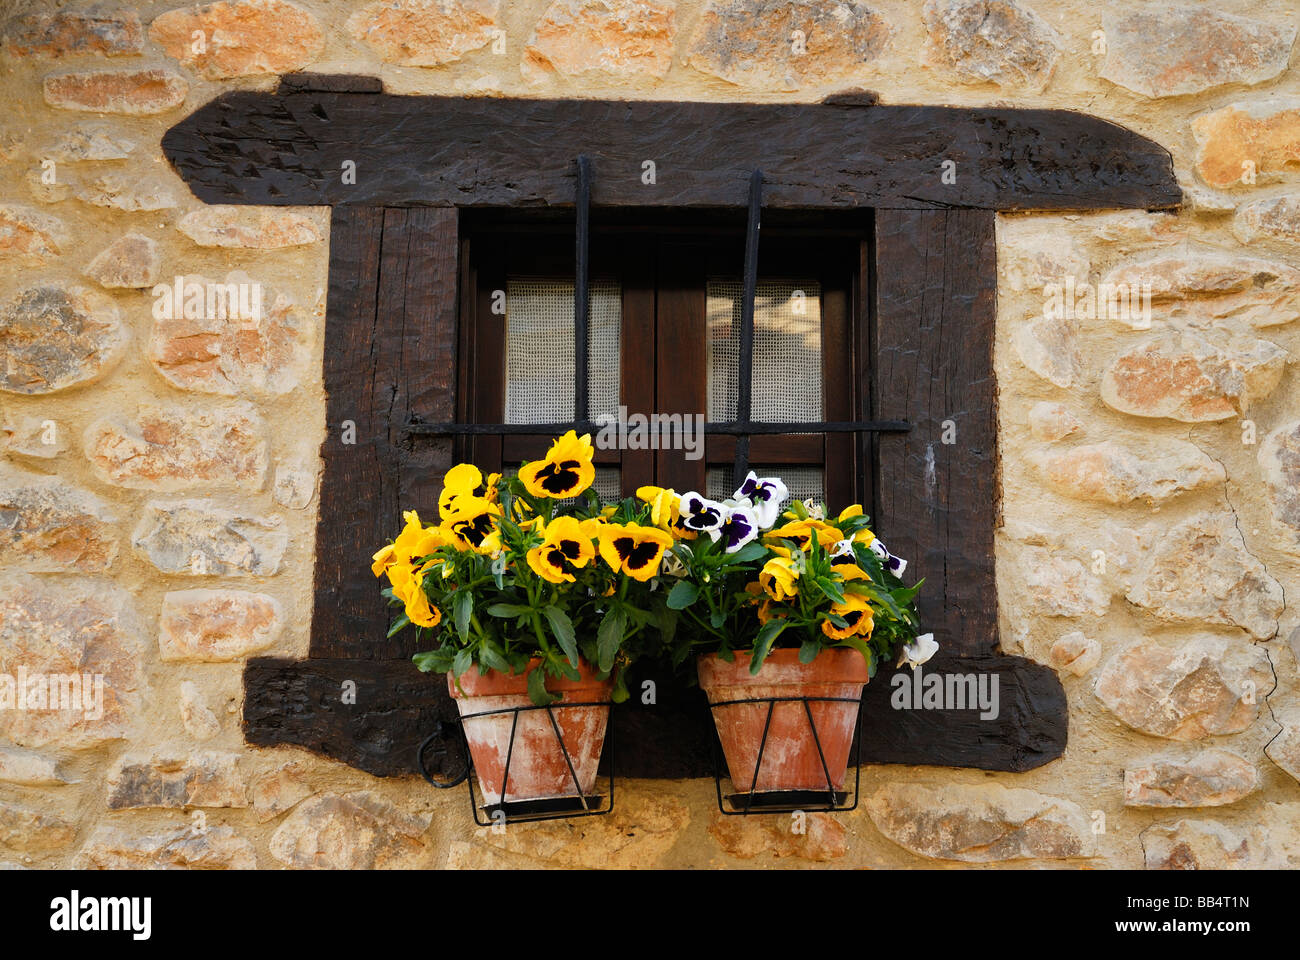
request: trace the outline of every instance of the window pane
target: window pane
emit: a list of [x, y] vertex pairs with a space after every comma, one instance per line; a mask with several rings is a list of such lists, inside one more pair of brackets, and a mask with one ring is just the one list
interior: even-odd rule
[[[509, 279], [507, 283], [506, 312], [507, 387], [504, 420], [509, 423], [538, 423], [571, 421], [574, 416], [574, 284], [572, 280]], [[621, 293], [618, 283], [610, 281], [590, 282], [588, 408], [592, 419], [602, 415], [616, 416], [620, 391], [620, 349]]]
[[[818, 421], [822, 419], [822, 392], [820, 286], [816, 281], [758, 281], [755, 298], [752, 394], [752, 418], [761, 421]], [[709, 280], [707, 288], [708, 347], [709, 351], [709, 421], [733, 420], [736, 416], [738, 359], [742, 301], [742, 283], [737, 280]]]
[[[821, 293], [818, 281], [759, 280], [756, 287], [751, 415], [755, 421], [820, 421], [823, 417], [822, 388]], [[740, 280], [710, 280], [707, 287], [709, 421], [728, 421], [736, 418], [738, 385], [739, 341], [743, 288]], [[824, 499], [824, 470], [810, 466], [752, 465], [760, 476], [774, 474], [783, 478], [795, 499]], [[708, 496], [721, 499], [730, 496], [738, 485], [733, 479], [731, 466], [708, 469]]]

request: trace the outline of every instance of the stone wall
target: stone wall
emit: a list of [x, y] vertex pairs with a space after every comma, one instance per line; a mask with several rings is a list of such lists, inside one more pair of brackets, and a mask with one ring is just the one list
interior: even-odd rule
[[[1061, 0], [796, 1], [736, 0], [237, 0], [178, 10], [175, 3], [7, 2], [0, 60], [0, 673], [88, 671], [107, 677], [102, 717], [0, 711], [0, 864], [114, 866], [841, 865], [1264, 866], [1300, 861], [1300, 650], [1300, 392], [1291, 360], [1300, 350], [1300, 76], [1293, 0], [1229, 0], [1216, 4], [1095, 4]], [[887, 102], [1072, 108], [1122, 123], [1168, 147], [1188, 200], [1181, 212], [1006, 216], [999, 221], [999, 373], [1005, 528], [999, 533], [998, 582], [1004, 645], [1059, 669], [1070, 703], [1070, 744], [1064, 758], [1024, 775], [869, 766], [857, 812], [814, 816], [801, 834], [785, 818], [720, 818], [709, 781], [627, 783], [613, 817], [487, 831], [474, 828], [462, 792], [434, 793], [421, 782], [380, 780], [295, 749], [250, 749], [239, 735], [242, 663], [253, 653], [305, 656], [323, 403], [321, 373], [328, 230], [327, 211], [204, 207], [163, 160], [158, 141], [167, 128], [225, 89], [274, 89], [277, 73], [306, 69], [379, 75], [390, 92], [512, 96], [546, 95], [814, 102], [829, 92], [867, 86]], [[155, 320], [151, 287], [181, 275], [266, 285], [263, 322]], [[1150, 283], [1150, 316], [1097, 315], [1082, 302], [1071, 316], [1044, 315], [1048, 285], [1068, 283]]]

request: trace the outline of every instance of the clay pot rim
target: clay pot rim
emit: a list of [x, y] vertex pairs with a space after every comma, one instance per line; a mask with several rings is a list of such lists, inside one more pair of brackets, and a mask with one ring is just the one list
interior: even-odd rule
[[[795, 686], [813, 684], [867, 684], [870, 679], [866, 661], [858, 651], [848, 648], [824, 648], [810, 664], [799, 663], [797, 648], [779, 648], [770, 652], [758, 674], [754, 675], [749, 672], [751, 653], [735, 651], [732, 663], [723, 660], [717, 653], [701, 654], [697, 656], [697, 674], [702, 688], [722, 686]], [[769, 664], [799, 671], [799, 676], [792, 678], [777, 678], [772, 671], [766, 670]], [[706, 682], [705, 671], [711, 674], [711, 682]]]
[[[528, 675], [542, 664], [541, 658], [533, 657], [524, 672], [519, 674], [507, 674], [492, 670], [483, 675], [475, 664], [459, 678], [460, 690], [451, 671], [446, 674], [450, 695], [455, 698], [528, 695], [527, 681]], [[581, 657], [578, 668], [581, 679], [576, 681], [563, 677], [547, 677], [545, 685], [547, 690], [555, 693], [590, 692], [590, 696], [583, 699], [608, 700], [613, 691], [613, 677], [602, 680], [596, 679], [597, 669]]]

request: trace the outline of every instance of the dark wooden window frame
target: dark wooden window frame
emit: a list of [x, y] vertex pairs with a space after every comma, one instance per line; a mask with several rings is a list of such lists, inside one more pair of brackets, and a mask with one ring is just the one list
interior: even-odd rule
[[[456, 421], [457, 371], [467, 369], [458, 345], [458, 304], [477, 283], [462, 245], [460, 208], [573, 208], [577, 157], [590, 157], [591, 203], [598, 208], [745, 208], [752, 172], [763, 170], [765, 210], [874, 210], [874, 233], [860, 255], [858, 356], [869, 357], [858, 417], [907, 421], [910, 432], [870, 435], [871, 480], [881, 536], [927, 580], [923, 614], [944, 646], [927, 671], [998, 674], [1002, 709], [995, 721], [980, 721], [974, 711], [890, 710], [889, 670], [867, 686], [863, 762], [928, 764], [1014, 771], [1037, 767], [1062, 754], [1067, 738], [1066, 702], [1055, 672], [1030, 660], [999, 654], [993, 540], [1000, 518], [993, 344], [996, 288], [995, 211], [1174, 207], [1182, 200], [1167, 150], [1121, 126], [1069, 111], [879, 105], [871, 94], [852, 94], [809, 105], [475, 99], [387, 96], [376, 78], [292, 75], [273, 93], [225, 93], [167, 131], [163, 151], [200, 200], [211, 203], [332, 206], [324, 381], [327, 399], [310, 653], [305, 661], [257, 657], [245, 666], [244, 733], [250, 744], [296, 744], [381, 776], [410, 774], [417, 743], [453, 715], [443, 683], [411, 669], [409, 639], [384, 639], [388, 615], [366, 570], [368, 555], [391, 533], [401, 507], [434, 505], [441, 473], [452, 461], [452, 440], [411, 430], [420, 417]], [[620, 775], [707, 776], [708, 716], [690, 692], [664, 686], [657, 706], [623, 711], [618, 734], [629, 728], [640, 747], [619, 752]], [[356, 424], [356, 445], [341, 444], [342, 422]], [[658, 165], [655, 186], [640, 180], [646, 159]], [[947, 422], [957, 425], [958, 443], [939, 440]], [[956, 180], [940, 176], [947, 160], [955, 164]], [[349, 680], [357, 688], [354, 701], [340, 696]]]

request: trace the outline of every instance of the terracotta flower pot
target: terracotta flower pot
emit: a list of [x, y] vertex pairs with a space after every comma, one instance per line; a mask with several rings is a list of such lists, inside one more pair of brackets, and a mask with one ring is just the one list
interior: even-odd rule
[[[597, 681], [594, 669], [584, 661], [580, 663], [580, 681], [547, 678], [546, 689], [564, 696], [550, 711], [541, 708], [520, 710], [517, 715], [509, 708], [534, 706], [527, 693], [527, 674], [512, 675], [491, 671], [482, 676], [475, 666], [460, 677], [460, 688], [448, 673], [449, 688], [461, 716], [479, 784], [487, 805], [502, 803], [502, 786], [505, 779], [504, 802], [534, 801], [578, 796], [574, 773], [584, 796], [592, 794], [607, 727], [609, 706], [568, 707], [566, 703], [609, 703], [613, 687], [613, 680]], [[555, 730], [557, 726], [573, 766], [571, 774]], [[535, 659], [529, 664], [528, 673], [541, 662]], [[515, 725], [513, 750], [511, 746], [511, 725]], [[509, 756], [509, 777], [505, 781], [507, 757]]]
[[[714, 707], [712, 713], [735, 790], [747, 793], [753, 784], [757, 793], [800, 790], [828, 790], [827, 771], [835, 791], [842, 789], [852, 745], [862, 691], [870, 677], [863, 656], [849, 649], [823, 650], [809, 665], [800, 664], [797, 649], [772, 650], [756, 677], [749, 672], [750, 655], [737, 653], [730, 664], [714, 654], [699, 656], [697, 667], [699, 682], [711, 703], [773, 697], [848, 697], [854, 702], [812, 701], [808, 703], [827, 766], [824, 771], [803, 702], [737, 704]], [[772, 712], [756, 786], [753, 779], [770, 706]]]

